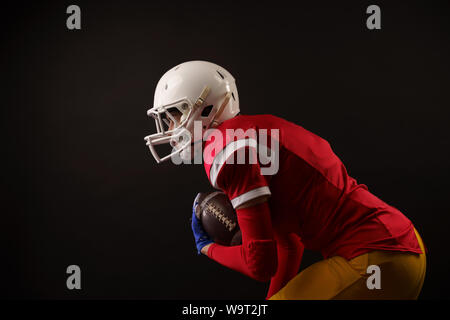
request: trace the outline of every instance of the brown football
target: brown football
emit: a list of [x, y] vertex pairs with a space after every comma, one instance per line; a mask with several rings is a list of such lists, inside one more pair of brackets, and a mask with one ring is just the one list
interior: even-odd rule
[[210, 192], [199, 193], [196, 197], [194, 203], [198, 202], [195, 214], [202, 224], [203, 228], [212, 239], [216, 243], [227, 246], [234, 246], [242, 243], [241, 232], [238, 224], [236, 212], [233, 208], [231, 203], [225, 193], [218, 191], [214, 191]]

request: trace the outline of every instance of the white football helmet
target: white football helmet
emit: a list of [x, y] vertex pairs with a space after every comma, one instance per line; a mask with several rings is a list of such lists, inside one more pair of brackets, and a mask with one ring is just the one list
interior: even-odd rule
[[[234, 77], [225, 69], [215, 64], [204, 61], [190, 61], [175, 66], [164, 74], [157, 84], [154, 97], [154, 106], [146, 112], [155, 119], [157, 132], [145, 137], [146, 143], [155, 159], [158, 163], [165, 161], [179, 153], [183, 159], [183, 153], [193, 156], [193, 152], [187, 153], [188, 148], [190, 152], [194, 143], [201, 142], [202, 138], [194, 142], [194, 121], [201, 121], [202, 127], [201, 138], [206, 130], [236, 116], [239, 112], [239, 99]], [[160, 157], [153, 146], [161, 144], [171, 144], [172, 152], [166, 156]], [[178, 116], [179, 122], [174, 116], [175, 112]], [[170, 128], [170, 120], [174, 125]]]

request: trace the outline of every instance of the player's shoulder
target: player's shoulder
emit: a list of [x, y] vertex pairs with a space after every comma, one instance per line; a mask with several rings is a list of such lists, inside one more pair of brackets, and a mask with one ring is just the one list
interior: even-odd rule
[[216, 135], [224, 137], [224, 139], [211, 139], [211, 132], [206, 138], [206, 142], [222, 145], [228, 142], [252, 137], [257, 134], [259, 130], [276, 128], [281, 129], [289, 123], [288, 121], [270, 114], [263, 114], [259, 115], [239, 115], [222, 123], [216, 128], [212, 129]]
[[213, 168], [221, 168], [225, 160], [238, 150], [247, 147], [257, 148], [257, 141], [258, 129], [268, 127], [270, 122], [277, 117], [268, 114], [266, 115], [239, 115], [231, 119], [225, 121], [215, 128], [208, 130], [205, 135], [205, 143], [203, 153], [204, 166], [208, 176], [214, 163], [217, 165]]
[[226, 147], [231, 142], [241, 140], [256, 139], [259, 129], [270, 128], [280, 118], [267, 114], [262, 115], [239, 115], [231, 119], [225, 121], [215, 128], [208, 130], [205, 134], [205, 150], [213, 150], [217, 151], [207, 155], [204, 153], [208, 158], [213, 157], [220, 151]]
[[228, 129], [249, 129], [253, 128], [257, 129], [269, 128], [275, 125], [281, 125], [287, 121], [283, 119], [274, 115], [269, 114], [247, 115], [243, 115], [241, 114], [237, 116], [224, 122], [216, 128], [224, 132]]

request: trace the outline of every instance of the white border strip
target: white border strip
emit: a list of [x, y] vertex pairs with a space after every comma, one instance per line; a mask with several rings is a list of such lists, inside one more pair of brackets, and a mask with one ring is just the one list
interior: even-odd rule
[[216, 185], [218, 175], [223, 166], [228, 158], [236, 151], [241, 148], [248, 146], [252, 147], [257, 149], [257, 140], [249, 138], [247, 139], [243, 139], [231, 142], [222, 149], [214, 158], [213, 162], [210, 168], [210, 180], [213, 187], [218, 188], [217, 183]]
[[255, 198], [266, 195], [272, 195], [268, 186], [262, 186], [264, 187], [257, 188], [247, 192], [231, 200], [232, 205], [234, 209], [239, 206]]

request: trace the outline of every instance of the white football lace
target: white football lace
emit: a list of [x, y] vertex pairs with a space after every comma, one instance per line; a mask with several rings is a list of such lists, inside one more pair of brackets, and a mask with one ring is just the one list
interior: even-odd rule
[[221, 223], [225, 225], [227, 229], [231, 232], [236, 226], [237, 225], [236, 223], [231, 221], [231, 219], [230, 219], [224, 215], [220, 209], [214, 205], [210, 203], [207, 203], [206, 206], [206, 210], [207, 210], [213, 214]]

